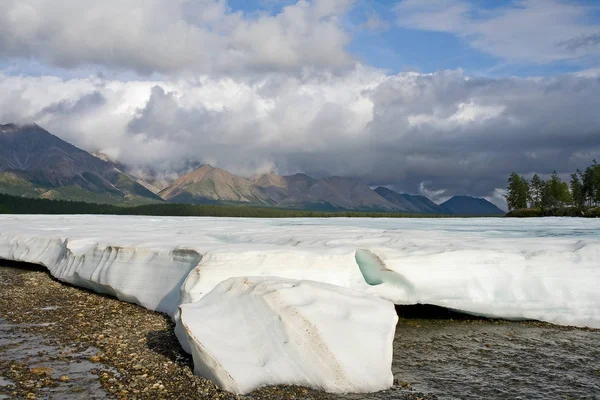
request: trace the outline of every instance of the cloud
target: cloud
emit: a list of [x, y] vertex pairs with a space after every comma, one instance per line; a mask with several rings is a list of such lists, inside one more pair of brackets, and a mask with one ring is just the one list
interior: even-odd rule
[[359, 29], [374, 31], [385, 31], [390, 28], [390, 24], [388, 21], [384, 20], [375, 12], [371, 11], [368, 15], [368, 17], [366, 21], [359, 25]]
[[91, 65], [134, 71], [140, 74], [185, 72], [196, 74], [210, 73], [219, 74], [255, 71], [293, 71], [305, 68], [341, 67], [353, 62], [345, 50], [350, 38], [340, 25], [339, 19], [352, 5], [352, 0], [299, 0], [294, 4], [283, 7], [277, 14], [259, 13], [246, 14], [232, 11], [224, 0], [133, 0], [125, 2], [118, 0], [4, 0], [0, 17], [0, 57], [18, 59], [36, 59], [55, 66], [66, 68]]
[[597, 37], [600, 25], [589, 22], [589, 16], [598, 9], [568, 1], [554, 0], [514, 0], [509, 4], [490, 9], [478, 8], [471, 2], [460, 0], [402, 0], [396, 7], [399, 25], [408, 28], [448, 33], [456, 35], [478, 50], [511, 62], [522, 63], [548, 63], [567, 60], [598, 59], [600, 55], [600, 48], [597, 44]]
[[391, 75], [359, 64], [342, 74], [315, 72], [301, 75], [273, 74], [257, 77], [225, 77], [203, 76], [193, 80], [137, 81], [124, 82], [98, 79], [60, 79], [52, 77], [25, 77], [0, 75], [0, 123], [34, 120], [60, 137], [89, 151], [102, 151], [127, 164], [166, 172], [204, 162], [244, 175], [270, 171], [283, 174], [304, 172], [318, 176], [330, 174], [359, 177], [373, 185], [389, 185], [397, 190], [413, 193], [424, 193], [438, 200], [457, 194], [486, 196], [501, 205], [501, 191], [510, 172], [547, 174], [555, 169], [560, 173], [567, 173], [588, 165], [594, 157], [600, 158], [600, 83], [598, 74], [567, 74], [549, 78], [485, 78], [468, 76], [459, 70], [427, 74], [410, 72]]
[[596, 47], [600, 45], [600, 32], [592, 34], [583, 35], [567, 40], [558, 44], [564, 47], [568, 50], [574, 52], [578, 51], [579, 49], [592, 47]]

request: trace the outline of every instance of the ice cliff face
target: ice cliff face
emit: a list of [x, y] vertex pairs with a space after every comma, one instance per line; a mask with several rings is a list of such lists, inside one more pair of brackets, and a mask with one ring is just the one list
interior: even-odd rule
[[[446, 219], [442, 220], [382, 219], [277, 219], [175, 218], [98, 216], [0, 216], [0, 259], [23, 261], [46, 266], [57, 279], [167, 313], [177, 320], [179, 305], [201, 301], [224, 280], [237, 277], [276, 277], [284, 279], [315, 281], [373, 295], [400, 304], [428, 303], [491, 317], [536, 319], [561, 324], [600, 328], [600, 222], [596, 220], [568, 219]], [[184, 347], [193, 352], [180, 325], [178, 334]]]
[[175, 249], [169, 251], [161, 249], [151, 249], [92, 244], [86, 245], [79, 241], [72, 252], [68, 239], [18, 236], [11, 237], [2, 233], [0, 237], [0, 258], [10, 260], [28, 262], [45, 266], [56, 279], [100, 293], [111, 295], [121, 300], [138, 304], [148, 309], [163, 312], [173, 316], [180, 302], [180, 288], [187, 275], [200, 261], [201, 257], [196, 251]]
[[226, 278], [245, 276], [278, 276], [283, 278], [313, 280], [374, 294], [400, 304], [428, 303], [484, 315], [508, 318], [530, 318], [561, 324], [600, 327], [600, 222], [592, 219], [541, 219], [533, 220], [499, 219], [334, 219], [282, 219], [171, 218], [103, 216], [0, 216], [0, 258], [44, 264], [58, 279], [105, 293], [174, 315], [179, 304], [197, 301]]

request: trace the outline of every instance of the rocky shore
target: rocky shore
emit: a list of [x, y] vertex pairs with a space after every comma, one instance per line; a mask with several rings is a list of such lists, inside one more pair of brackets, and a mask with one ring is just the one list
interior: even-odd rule
[[[173, 333], [173, 325], [167, 316], [105, 296], [57, 282], [41, 267], [2, 261], [0, 265], [0, 321], [4, 335], [13, 339], [0, 342], [0, 398], [49, 398], [62, 398], [178, 399], [333, 399], [337, 396], [300, 387], [265, 387], [245, 396], [237, 396], [221, 390], [207, 380], [193, 375], [193, 364], [190, 356], [181, 349]], [[431, 399], [435, 397], [412, 391], [403, 382], [386, 391], [386, 396], [401, 399]], [[39, 351], [26, 353], [17, 347], [33, 340], [39, 341]], [[72, 375], [59, 371], [76, 371]], [[23, 355], [16, 360], [14, 354]]]

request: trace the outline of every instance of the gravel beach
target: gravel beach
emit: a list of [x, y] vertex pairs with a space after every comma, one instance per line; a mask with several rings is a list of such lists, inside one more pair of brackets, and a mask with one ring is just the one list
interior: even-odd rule
[[[58, 282], [43, 269], [31, 265], [0, 261], [0, 329], [5, 340], [0, 343], [0, 398], [17, 398], [98, 399], [102, 398], [141, 399], [333, 399], [341, 397], [300, 387], [265, 387], [245, 396], [237, 396], [219, 389], [209, 381], [193, 375], [192, 358], [181, 349], [173, 333], [173, 325], [168, 317], [141, 307]], [[385, 392], [385, 398], [410, 399], [435, 399], [410, 389], [397, 385]], [[362, 399], [371, 395], [360, 395]]]
[[192, 358], [181, 349], [173, 333], [173, 325], [169, 317], [137, 306], [55, 281], [43, 268], [30, 265], [0, 261], [0, 399], [190, 399], [324, 399], [351, 400], [514, 399], [540, 400], [555, 399], [600, 399], [600, 330], [560, 326], [534, 321], [506, 321], [473, 317], [432, 306], [398, 306], [400, 319], [396, 329], [392, 370], [396, 379], [392, 389], [376, 393], [335, 395], [300, 387], [283, 386], [262, 388], [245, 396], [237, 396], [219, 389], [207, 380], [193, 375]]

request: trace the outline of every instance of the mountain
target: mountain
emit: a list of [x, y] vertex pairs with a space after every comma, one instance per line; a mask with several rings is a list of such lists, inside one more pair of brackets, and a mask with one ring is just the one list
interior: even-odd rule
[[504, 215], [506, 213], [490, 202], [482, 198], [476, 198], [469, 196], [455, 196], [440, 205], [457, 215], [473, 215], [484, 216]]
[[372, 190], [369, 186], [356, 179], [341, 177], [330, 177], [321, 179], [315, 181], [309, 189], [309, 194], [324, 201], [342, 209], [354, 210], [363, 210], [367, 211], [371, 210], [382, 211], [398, 211], [397, 207], [392, 204]]
[[458, 195], [439, 206], [423, 196], [398, 193], [384, 187], [373, 189], [359, 179], [335, 176], [323, 178], [314, 178], [302, 173], [286, 176], [266, 174], [250, 179], [234, 175], [225, 170], [206, 165], [197, 166], [196, 161], [190, 160], [186, 173], [178, 177], [176, 173], [165, 174], [148, 169], [133, 168], [112, 161], [106, 155], [99, 153], [93, 155], [62, 140], [35, 124], [25, 125], [0, 125], [0, 193], [20, 196], [121, 204], [136, 204], [167, 201], [171, 203], [234, 203], [325, 211], [348, 210], [382, 212], [400, 212], [426, 214], [489, 215], [501, 215], [505, 213], [487, 200]]
[[113, 160], [108, 156], [101, 152], [93, 152], [92, 155], [110, 164], [115, 168], [135, 181], [153, 193], [157, 195], [160, 191], [173, 184], [180, 175], [174, 172], [166, 173], [158, 172], [149, 168], [131, 167]]
[[222, 169], [216, 168], [209, 165], [204, 165], [199, 168], [191, 172], [184, 175], [178, 179], [170, 186], [160, 192], [159, 195], [165, 200], [176, 203], [202, 203], [222, 201], [229, 202], [235, 202], [252, 203], [272, 206], [273, 202], [270, 196], [259, 186], [247, 179], [232, 174]]
[[281, 176], [273, 174], [267, 174], [261, 175], [251, 180], [234, 175], [224, 170], [207, 165], [203, 166], [181, 177], [173, 184], [159, 193], [162, 198], [170, 202], [187, 203], [240, 202], [274, 206], [285, 208], [296, 208], [318, 210], [352, 210], [397, 211], [397, 207], [380, 196], [363, 183], [356, 179], [339, 177], [331, 177], [320, 179], [316, 179], [304, 174], [297, 174], [289, 176]]
[[62, 140], [35, 124], [25, 125], [6, 124], [0, 126], [0, 192], [14, 195], [34, 197], [116, 203], [142, 203], [162, 201], [159, 197], [110, 164]]
[[442, 214], [452, 214], [451, 211], [441, 206], [436, 204], [424, 196], [420, 195], [400, 194], [385, 187], [378, 187], [374, 191], [391, 203], [397, 206], [401, 211], [413, 213], [427, 213], [444, 215]]
[[297, 208], [303, 208], [317, 210], [341, 210], [384, 211], [392, 212], [399, 211], [397, 207], [380, 196], [367, 185], [357, 179], [334, 176], [320, 179], [316, 179], [304, 174], [297, 174], [289, 176], [282, 176], [267, 174], [255, 178], [253, 182], [262, 187], [278, 207]]
[[173, 203], [195, 203], [238, 202], [287, 208], [316, 210], [323, 211], [349, 210], [383, 212], [400, 212], [426, 214], [454, 214], [451, 210], [436, 204], [424, 196], [404, 194], [400, 194], [384, 187], [379, 187], [374, 190], [358, 179], [335, 176], [317, 179], [301, 173], [287, 176], [272, 174], [264, 174], [251, 179], [236, 176], [224, 170], [207, 165], [203, 166], [180, 177], [174, 184], [158, 193], [162, 198]]

